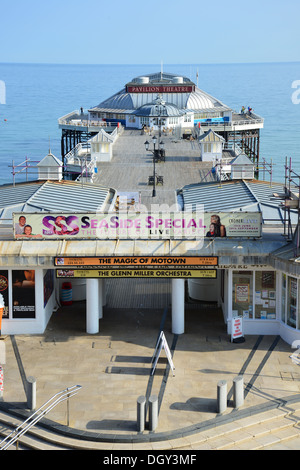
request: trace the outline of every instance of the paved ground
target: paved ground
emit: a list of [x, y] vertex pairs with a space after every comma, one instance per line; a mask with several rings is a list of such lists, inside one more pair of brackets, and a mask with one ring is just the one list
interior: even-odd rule
[[[220, 380], [226, 380], [228, 388], [228, 407], [223, 417], [238, 413], [233, 407], [232, 380], [239, 375], [244, 375], [245, 401], [242, 411], [257, 410], [282, 398], [298, 397], [300, 385], [300, 368], [288, 357], [295, 351], [278, 337], [270, 336], [248, 336], [244, 343], [236, 344], [231, 343], [224, 324], [221, 311], [210, 306], [198, 308], [194, 305], [187, 306], [185, 335], [172, 336], [170, 309], [134, 309], [104, 308], [104, 318], [100, 320], [100, 333], [95, 335], [85, 334], [85, 302], [78, 302], [56, 311], [43, 335], [19, 335], [5, 338], [6, 352], [6, 364], [4, 368], [4, 390], [3, 401], [15, 407], [26, 407], [26, 380], [30, 375], [36, 379], [38, 408], [56, 393], [68, 387], [79, 384], [83, 387], [70, 401], [68, 414], [67, 402], [61, 404], [46, 416], [51, 420], [84, 431], [119, 442], [130, 435], [136, 438], [149, 435], [147, 428], [142, 435], [137, 433], [137, 398], [142, 395], [148, 399], [153, 394], [158, 395], [159, 411], [158, 426], [154, 433], [162, 440], [195, 432], [196, 428], [219, 418], [217, 410], [217, 385]], [[155, 374], [151, 375], [151, 360], [160, 329], [165, 333], [172, 355], [175, 368], [175, 376], [171, 371], [164, 351], [162, 351]]]

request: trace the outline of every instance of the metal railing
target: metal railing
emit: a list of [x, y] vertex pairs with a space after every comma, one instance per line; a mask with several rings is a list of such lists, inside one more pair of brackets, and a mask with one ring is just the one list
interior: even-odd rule
[[14, 430], [0, 442], [0, 450], [7, 450], [10, 446], [16, 442], [26, 433], [39, 421], [56, 406], [60, 403], [72, 397], [83, 387], [79, 385], [75, 385], [64, 390], [56, 394], [36, 411]]

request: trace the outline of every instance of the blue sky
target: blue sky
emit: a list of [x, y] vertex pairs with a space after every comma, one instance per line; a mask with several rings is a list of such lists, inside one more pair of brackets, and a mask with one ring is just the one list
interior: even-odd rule
[[0, 0], [0, 62], [51, 63], [95, 64], [161, 64], [190, 64], [300, 61], [300, 30], [299, 26], [300, 8], [300, 0], [253, 0], [246, 2], [235, 0], [215, 0], [211, 1], [195, 0], [191, 2], [180, 0], [153, 0], [144, 2], [140, 0], [52, 0], [48, 1], [34, 0]]

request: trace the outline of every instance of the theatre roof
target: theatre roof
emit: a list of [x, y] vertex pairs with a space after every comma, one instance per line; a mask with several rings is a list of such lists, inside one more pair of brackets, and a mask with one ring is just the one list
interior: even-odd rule
[[[153, 90], [157, 87], [170, 87], [159, 92], [164, 100], [170, 104], [176, 105], [179, 108], [186, 110], [198, 112], [205, 110], [210, 112], [215, 111], [226, 111], [231, 109], [220, 101], [197, 87], [188, 77], [167, 73], [155, 73], [132, 79], [131, 82], [127, 83], [121, 90], [88, 111], [95, 112], [104, 112], [129, 113], [145, 105], [154, 101], [157, 97], [158, 92]], [[183, 92], [172, 92], [172, 86], [178, 88], [183, 87]], [[139, 87], [140, 93], [132, 92], [133, 87]], [[189, 87], [187, 92], [186, 87]]]

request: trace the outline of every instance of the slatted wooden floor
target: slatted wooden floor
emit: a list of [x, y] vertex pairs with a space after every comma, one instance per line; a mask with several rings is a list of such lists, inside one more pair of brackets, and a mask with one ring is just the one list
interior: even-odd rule
[[[132, 191], [141, 193], [141, 203], [147, 207], [154, 202], [152, 196], [152, 186], [147, 185], [149, 176], [153, 175], [153, 160], [152, 153], [145, 150], [144, 142], [147, 140], [151, 142], [152, 137], [147, 135], [141, 135], [141, 132], [136, 130], [125, 130], [114, 145], [112, 162], [103, 162], [98, 164], [98, 172], [95, 183], [121, 191]], [[208, 181], [214, 180], [214, 176], [210, 173], [211, 167], [211, 163], [200, 162], [200, 148], [197, 141], [177, 140], [170, 136], [163, 136], [162, 139], [165, 144], [166, 158], [165, 162], [156, 163], [156, 174], [163, 176], [164, 184], [156, 186], [156, 194], [155, 203], [172, 205], [176, 203], [176, 191], [186, 185], [191, 184], [198, 183], [203, 180]], [[149, 147], [153, 148], [152, 143]]]

